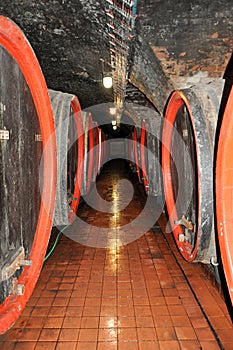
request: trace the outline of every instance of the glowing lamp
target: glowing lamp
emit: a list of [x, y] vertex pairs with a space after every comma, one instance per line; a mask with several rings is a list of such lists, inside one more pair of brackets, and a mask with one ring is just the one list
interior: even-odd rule
[[103, 86], [106, 88], [111, 88], [113, 83], [112, 81], [112, 77], [110, 76], [104, 76], [103, 79]]

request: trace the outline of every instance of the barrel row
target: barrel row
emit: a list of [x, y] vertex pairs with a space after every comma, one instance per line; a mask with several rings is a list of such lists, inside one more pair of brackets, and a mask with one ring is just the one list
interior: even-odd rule
[[[165, 114], [162, 137], [162, 164], [163, 182], [167, 212], [175, 241], [178, 249], [184, 259], [190, 262], [201, 262], [209, 265], [215, 273], [216, 280], [219, 276], [217, 266], [222, 266], [225, 276], [231, 301], [233, 304], [233, 232], [232, 228], [233, 214], [233, 134], [233, 92], [229, 95], [223, 118], [219, 114], [224, 85], [224, 79], [217, 79], [208, 84], [199, 84], [195, 86], [173, 92], [168, 101]], [[223, 279], [218, 282], [223, 283]]]
[[104, 144], [105, 138], [103, 132], [93, 120], [90, 113], [82, 112], [78, 98], [74, 95], [48, 89], [38, 61], [31, 46], [22, 32], [12, 21], [0, 15], [0, 65], [1, 69], [0, 110], [0, 204], [1, 219], [0, 242], [0, 334], [10, 328], [22, 312], [32, 293], [40, 273], [46, 252], [51, 231], [53, 226], [67, 225], [73, 222], [81, 197], [88, 193], [106, 158], [106, 152]]
[[53, 226], [59, 226], [71, 224], [75, 218], [77, 209], [81, 198], [89, 193], [92, 185], [95, 181], [98, 174], [99, 174], [106, 157], [105, 150], [105, 137], [102, 131], [98, 126], [98, 123], [94, 121], [91, 113], [82, 111], [77, 96], [49, 89], [49, 93], [54, 117], [57, 149], [57, 179], [55, 207], [53, 219]]
[[146, 195], [151, 195], [155, 197], [161, 197], [162, 193], [162, 186], [160, 158], [160, 151], [162, 123], [162, 119], [160, 115], [153, 113], [153, 118], [142, 119], [140, 127], [135, 125], [132, 132], [128, 138], [128, 156], [129, 164], [130, 168], [133, 173], [137, 174], [137, 179], [138, 183], [142, 184]]
[[[220, 108], [224, 85], [224, 79], [217, 79], [207, 84], [200, 84], [184, 89], [174, 91], [167, 101], [165, 113], [162, 123], [159, 116], [147, 120], [143, 119], [140, 126], [135, 126], [132, 133], [128, 139], [128, 153], [130, 169], [136, 174], [138, 183], [142, 184], [147, 195], [158, 196], [163, 186], [166, 208], [172, 233], [178, 249], [183, 258], [189, 262], [200, 262], [208, 265], [220, 284], [218, 267], [222, 265], [225, 275], [231, 300], [233, 302], [233, 236], [232, 232], [233, 210], [233, 163], [232, 145], [233, 133], [233, 92], [230, 93], [223, 117], [219, 117]], [[162, 182], [161, 177], [160, 166], [162, 167]]]

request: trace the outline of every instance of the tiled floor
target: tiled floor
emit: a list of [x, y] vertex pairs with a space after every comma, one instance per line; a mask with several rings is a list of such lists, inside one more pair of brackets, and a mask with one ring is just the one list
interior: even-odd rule
[[[162, 229], [165, 233], [166, 221], [162, 214], [160, 221], [161, 229], [156, 226], [141, 237], [133, 224], [135, 218], [143, 206], [143, 198], [140, 192], [136, 193], [132, 202], [122, 211], [118, 211], [127, 195], [123, 185], [116, 188], [117, 181], [125, 175], [124, 164], [120, 162], [105, 169], [99, 180], [99, 190], [107, 200], [118, 199], [119, 203], [115, 202], [115, 212], [106, 214], [83, 205], [80, 209], [80, 215], [89, 225], [82, 228], [81, 235], [87, 235], [90, 245], [84, 245], [74, 241], [64, 235], [60, 237], [58, 245], [44, 266], [36, 287], [22, 315], [13, 327], [0, 338], [0, 350], [54, 350], [121, 350], [125, 349], [130, 350], [202, 350], [233, 349], [233, 327], [225, 304], [199, 265], [186, 263], [177, 252], [170, 234], [162, 235]], [[122, 246], [118, 244], [123, 236], [126, 241], [126, 232], [116, 229], [116, 225], [125, 225], [131, 223], [132, 231], [128, 234], [136, 234], [137, 238]], [[103, 248], [105, 241], [101, 235], [103, 228], [108, 229], [102, 232], [108, 235], [110, 244], [107, 248]]]

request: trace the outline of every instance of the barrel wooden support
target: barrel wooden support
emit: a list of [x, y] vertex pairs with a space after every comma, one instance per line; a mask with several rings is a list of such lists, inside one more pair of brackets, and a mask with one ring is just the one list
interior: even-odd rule
[[228, 289], [232, 304], [233, 306], [233, 88], [232, 88], [228, 98], [221, 125], [218, 144], [216, 145], [217, 149], [216, 172], [216, 210], [217, 226], [218, 238], [224, 272], [226, 278]]
[[160, 145], [161, 133], [162, 117], [159, 115], [153, 115], [153, 117], [149, 119], [144, 119], [141, 123], [140, 146], [140, 155], [141, 163], [142, 179], [144, 187], [146, 193], [157, 197], [162, 195], [161, 175], [160, 154]]
[[80, 194], [82, 185], [83, 175], [84, 140], [81, 109], [78, 99], [75, 95], [49, 89], [49, 93], [51, 101], [56, 129], [57, 155], [57, 181], [56, 196], [55, 209], [53, 221], [53, 226], [67, 225], [71, 223], [75, 217], [80, 198]]
[[209, 84], [203, 84], [179, 91], [174, 91], [169, 99], [165, 115], [162, 139], [162, 165], [165, 199], [170, 222], [176, 243], [181, 254], [186, 260], [191, 262], [198, 261], [209, 264], [212, 261], [216, 261], [216, 249], [214, 219], [213, 174], [213, 159], [216, 127], [220, 103], [223, 87], [223, 80], [220, 79]]
[[40, 273], [47, 247], [51, 231], [54, 208], [56, 183], [56, 144], [54, 134], [55, 130], [51, 106], [46, 83], [38, 61], [29, 43], [19, 27], [7, 18], [0, 16], [0, 133], [1, 137], [0, 148], [0, 203], [0, 216], [1, 220], [0, 245], [0, 335], [10, 328], [20, 315], [32, 293]]

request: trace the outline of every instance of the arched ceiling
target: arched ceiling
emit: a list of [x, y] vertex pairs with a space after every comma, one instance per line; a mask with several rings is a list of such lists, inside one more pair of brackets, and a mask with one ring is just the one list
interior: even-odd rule
[[[132, 102], [145, 98], [145, 103], [151, 103], [162, 114], [170, 92], [174, 89], [208, 79], [222, 78], [232, 52], [233, 42], [233, 23], [232, 19], [233, 9], [233, 0], [178, 0], [138, 0], [137, 15], [135, 26], [135, 36], [132, 40], [132, 45], [128, 87], [134, 86], [134, 93], [129, 94], [130, 88], [126, 92], [126, 98]], [[101, 80], [101, 58], [110, 63], [109, 44], [109, 39], [106, 28], [106, 18], [105, 9], [107, 1], [83, 0], [22, 0], [6, 1], [0, 0], [0, 14], [8, 17], [15, 21], [24, 32], [32, 46], [37, 56], [49, 88], [76, 94], [83, 108], [113, 101], [112, 89], [107, 90], [102, 87]]]

